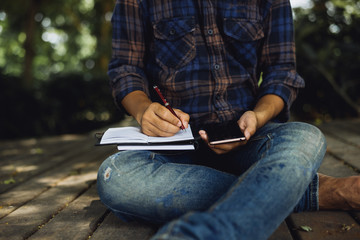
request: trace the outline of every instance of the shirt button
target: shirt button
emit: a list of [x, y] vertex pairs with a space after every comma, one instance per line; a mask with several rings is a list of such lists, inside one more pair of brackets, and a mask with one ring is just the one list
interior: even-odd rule
[[170, 29], [169, 34], [171, 35], [175, 35], [176, 31], [175, 29]]
[[220, 65], [218, 64], [216, 64], [213, 66], [215, 70], [219, 70], [220, 69]]
[[210, 29], [206, 32], [208, 32], [208, 35], [213, 35], [213, 31], [214, 30]]

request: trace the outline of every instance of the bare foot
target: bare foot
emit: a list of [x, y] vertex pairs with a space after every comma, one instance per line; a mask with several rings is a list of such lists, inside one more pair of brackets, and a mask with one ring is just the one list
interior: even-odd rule
[[354, 176], [343, 178], [336, 178], [321, 174], [319, 174], [319, 209], [322, 210], [328, 209], [329, 210], [360, 210], [360, 176]]

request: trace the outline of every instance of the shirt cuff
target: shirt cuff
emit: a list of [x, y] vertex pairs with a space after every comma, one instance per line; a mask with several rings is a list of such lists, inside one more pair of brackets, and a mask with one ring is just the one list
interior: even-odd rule
[[260, 92], [258, 96], [258, 100], [259, 99], [264, 96], [270, 94], [276, 95], [283, 99], [283, 100], [285, 104], [284, 108], [280, 114], [273, 120], [276, 122], [285, 122], [289, 120], [290, 116], [290, 108], [297, 95], [298, 90], [295, 88], [285, 85], [287, 84], [279, 83], [275, 83], [262, 87], [260, 87]]
[[112, 90], [112, 94], [114, 99], [117, 106], [120, 110], [124, 110], [122, 106], [121, 102], [125, 96], [132, 92], [137, 90], [145, 92], [149, 97], [148, 81], [145, 74], [141, 68], [135, 66], [127, 65], [122, 65], [117, 68], [114, 62], [114, 66], [110, 65], [108, 73], [110, 86]]

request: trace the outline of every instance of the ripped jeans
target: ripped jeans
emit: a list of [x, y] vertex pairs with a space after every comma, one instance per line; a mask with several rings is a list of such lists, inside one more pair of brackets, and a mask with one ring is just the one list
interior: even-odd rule
[[246, 145], [237, 150], [224, 155], [216, 155], [202, 145], [199, 150], [169, 154], [147, 151], [125, 151], [116, 153], [103, 162], [99, 170], [97, 186], [101, 201], [118, 216], [123, 219], [139, 219], [164, 225], [152, 239], [252, 239], [267, 239], [286, 217], [294, 211], [318, 210], [318, 178], [316, 173], [327, 149], [324, 137], [318, 129], [308, 124], [291, 122], [292, 123], [269, 123], [259, 130]]

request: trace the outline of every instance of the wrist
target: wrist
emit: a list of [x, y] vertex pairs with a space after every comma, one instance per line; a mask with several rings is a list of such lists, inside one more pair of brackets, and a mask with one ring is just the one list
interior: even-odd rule
[[128, 113], [135, 118], [136, 122], [137, 121], [140, 125], [142, 120], [143, 115], [148, 108], [152, 103], [152, 102], [144, 92], [140, 91], [135, 91], [131, 93], [125, 96], [126, 97], [122, 100], [122, 104]]
[[260, 99], [255, 107], [254, 112], [258, 122], [258, 126], [259, 128], [263, 126], [269, 121], [274, 118], [281, 112], [284, 107], [284, 103], [282, 99], [279, 97], [275, 95], [266, 95], [261, 98]]
[[142, 120], [144, 114], [151, 104], [153, 102], [142, 102], [139, 106], [138, 104], [136, 111], [135, 110], [133, 116], [140, 126], [141, 126]]
[[267, 113], [262, 111], [258, 111], [254, 110], [254, 114], [256, 119], [256, 129], [258, 129], [265, 125], [269, 120], [268, 115]]

